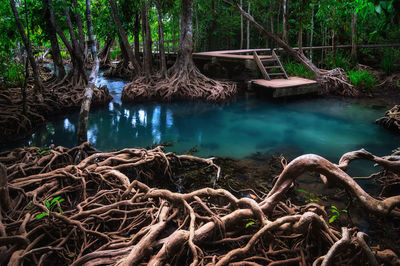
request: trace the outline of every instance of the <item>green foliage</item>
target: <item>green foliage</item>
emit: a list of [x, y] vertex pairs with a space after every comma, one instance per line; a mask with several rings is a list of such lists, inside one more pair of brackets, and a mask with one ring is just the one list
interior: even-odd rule
[[45, 204], [47, 209], [48, 209], [48, 212], [44, 212], [37, 215], [36, 214], [36, 219], [39, 220], [46, 216], [48, 216], [53, 209], [56, 208], [59, 213], [61, 214], [63, 213], [62, 209], [60, 205], [60, 203], [64, 201], [60, 196], [53, 198], [53, 200], [51, 200], [51, 203], [49, 200], [45, 200]]
[[258, 221], [257, 220], [252, 218], [247, 218], [249, 219], [244, 219], [244, 220], [246, 223], [245, 228], [256, 226], [258, 225]]
[[46, 148], [44, 149], [38, 148], [37, 151], [40, 155], [44, 155], [50, 153], [50, 149]]
[[303, 193], [303, 198], [304, 196], [305, 200], [306, 203], [311, 202], [317, 202], [321, 200], [318, 194], [306, 191], [306, 190], [301, 189], [297, 189], [295, 190]]
[[290, 62], [283, 63], [284, 67], [286, 71], [289, 76], [296, 76], [310, 79], [314, 78], [314, 73], [303, 65], [299, 63], [288, 61]]
[[352, 67], [351, 60], [349, 56], [340, 51], [337, 51], [335, 54], [331, 52], [327, 54], [327, 56], [324, 61], [324, 65], [325, 65], [327, 69], [342, 68], [347, 71], [351, 69]]
[[336, 219], [340, 217], [341, 213], [347, 213], [348, 211], [346, 209], [340, 210], [335, 206], [333, 204], [329, 210], [333, 213], [333, 216], [329, 219], [329, 223], [333, 223]]
[[348, 76], [351, 83], [358, 89], [366, 89], [373, 90], [375, 83], [376, 85], [376, 80], [375, 78], [370, 72], [357, 70], [350, 70], [352, 71], [348, 71]]
[[380, 63], [382, 70], [388, 75], [390, 75], [394, 73], [396, 69], [396, 62], [397, 64], [400, 60], [400, 50], [396, 49], [386, 49]]

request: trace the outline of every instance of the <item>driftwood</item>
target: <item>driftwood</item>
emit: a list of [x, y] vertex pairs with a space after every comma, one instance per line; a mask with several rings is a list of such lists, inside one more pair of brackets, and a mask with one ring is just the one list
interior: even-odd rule
[[[388, 157], [376, 157], [363, 150], [345, 154], [338, 165], [312, 154], [300, 156], [288, 164], [282, 161], [284, 168], [271, 191], [262, 198], [239, 197], [224, 189], [204, 188], [179, 194], [165, 189], [152, 188], [145, 184], [145, 180], [162, 180], [166, 183], [173, 179], [176, 169], [188, 162], [215, 169], [215, 176], [221, 171], [212, 160], [164, 152], [160, 146], [151, 150], [131, 149], [105, 153], [96, 151], [88, 142], [72, 149], [53, 147], [45, 154], [31, 147], [0, 154], [0, 161], [7, 169], [8, 184], [12, 209], [1, 208], [0, 223], [0, 263], [18, 265], [25, 264], [46, 265], [50, 262], [66, 265], [101, 265], [108, 264], [129, 265], [142, 263], [180, 265], [255, 265], [300, 263], [304, 265], [330, 265], [333, 261], [338, 264], [353, 263], [375, 265], [386, 262], [399, 263], [398, 255], [392, 250], [368, 245], [365, 235], [354, 228], [343, 227], [341, 232], [327, 222], [328, 217], [322, 206], [312, 203], [299, 207], [288, 201], [281, 201], [297, 177], [307, 171], [322, 174], [333, 183], [342, 185], [369, 213], [390, 216], [398, 220], [400, 197], [396, 196], [375, 200], [359, 187], [344, 171], [350, 162], [357, 159], [367, 159], [398, 173], [399, 161], [394, 160], [395, 155]], [[65, 200], [53, 208], [46, 207], [46, 199], [50, 202], [57, 197]], [[42, 219], [35, 217], [44, 212]]]
[[394, 107], [387, 111], [383, 117], [376, 120], [376, 123], [382, 125], [387, 128], [392, 129], [400, 133], [400, 105], [395, 105]]

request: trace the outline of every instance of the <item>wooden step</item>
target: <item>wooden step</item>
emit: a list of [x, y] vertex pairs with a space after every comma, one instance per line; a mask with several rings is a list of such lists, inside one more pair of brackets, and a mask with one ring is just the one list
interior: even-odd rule
[[274, 59], [264, 59], [260, 61], [263, 63], [268, 62], [275, 62], [278, 60]]
[[285, 76], [285, 74], [281, 72], [279, 73], [269, 73], [269, 76], [278, 76], [282, 75]]
[[269, 69], [280, 68], [280, 66], [278, 65], [274, 65], [272, 66], [265, 66], [265, 69]]

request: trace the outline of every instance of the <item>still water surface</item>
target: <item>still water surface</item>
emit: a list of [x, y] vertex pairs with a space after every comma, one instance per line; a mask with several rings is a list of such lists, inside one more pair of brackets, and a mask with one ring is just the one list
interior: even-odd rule
[[[88, 139], [99, 149], [104, 151], [129, 147], [145, 147], [167, 142], [173, 145], [166, 150], [185, 153], [194, 147], [199, 151], [195, 155], [207, 157], [212, 156], [226, 156], [236, 158], [242, 158], [256, 153], [281, 154], [291, 157], [307, 153], [315, 153], [337, 162], [343, 153], [353, 150], [363, 148], [378, 155], [386, 155], [400, 145], [400, 137], [374, 124], [375, 119], [379, 118], [385, 112], [385, 107], [375, 109], [354, 101], [334, 99], [321, 99], [317, 98], [286, 102], [250, 97], [242, 97], [228, 103], [220, 104], [213, 104], [193, 102], [122, 104], [120, 98], [122, 87], [128, 82], [121, 80], [101, 77], [97, 85], [107, 85], [114, 99], [107, 107], [91, 111], [88, 128]], [[75, 146], [78, 116], [77, 112], [60, 117], [41, 128], [18, 146], [31, 145], [42, 147], [52, 144], [70, 147]]]

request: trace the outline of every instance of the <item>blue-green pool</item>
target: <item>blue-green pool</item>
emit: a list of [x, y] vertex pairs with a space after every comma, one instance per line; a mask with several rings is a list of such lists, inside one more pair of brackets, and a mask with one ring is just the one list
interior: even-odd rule
[[[375, 120], [383, 115], [385, 107], [374, 108], [356, 101], [330, 98], [315, 98], [292, 101], [279, 101], [247, 95], [223, 104], [213, 104], [193, 102], [122, 104], [120, 100], [121, 89], [128, 82], [121, 80], [100, 78], [99, 85], [107, 84], [114, 99], [107, 107], [90, 111], [88, 130], [88, 139], [99, 149], [104, 151], [129, 147], [146, 147], [160, 143], [173, 143], [167, 150], [184, 154], [194, 147], [199, 151], [195, 154], [199, 156], [222, 156], [241, 158], [257, 153], [268, 154], [282, 154], [291, 157], [307, 153], [315, 153], [334, 161], [338, 160], [343, 153], [353, 150], [363, 148], [377, 155], [386, 155], [400, 145], [400, 137], [375, 124]], [[76, 136], [78, 112], [57, 118], [38, 130], [30, 137], [17, 146], [32, 145], [43, 147], [53, 144], [70, 147], [76, 145]]]

